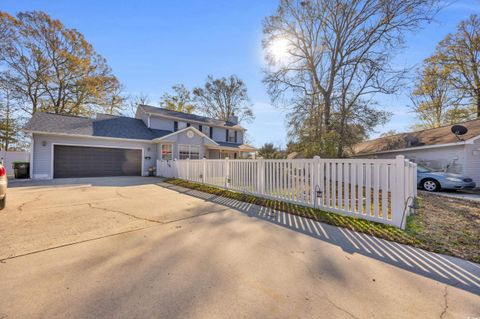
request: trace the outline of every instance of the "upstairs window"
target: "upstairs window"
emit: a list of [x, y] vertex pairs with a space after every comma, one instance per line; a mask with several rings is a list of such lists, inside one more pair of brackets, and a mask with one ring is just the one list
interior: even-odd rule
[[178, 122], [176, 121], [174, 121], [174, 130], [175, 132], [178, 131]]
[[237, 132], [235, 131], [230, 130], [226, 130], [226, 141], [232, 143], [236, 143], [236, 136]]

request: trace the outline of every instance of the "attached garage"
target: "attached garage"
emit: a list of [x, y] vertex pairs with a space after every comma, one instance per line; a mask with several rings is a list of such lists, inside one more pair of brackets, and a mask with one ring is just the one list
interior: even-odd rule
[[142, 149], [136, 149], [112, 148], [62, 145], [53, 145], [53, 178], [95, 177], [114, 176], [142, 176]]

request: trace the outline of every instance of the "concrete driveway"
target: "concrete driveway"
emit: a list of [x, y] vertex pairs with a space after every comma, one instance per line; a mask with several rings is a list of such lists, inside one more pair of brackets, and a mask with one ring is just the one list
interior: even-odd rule
[[0, 212], [0, 318], [301, 318], [464, 318], [480, 316], [480, 266], [458, 259], [430, 253], [281, 213], [276, 213], [254, 206], [168, 185], [155, 178], [105, 178], [101, 179], [59, 180], [41, 183], [21, 183], [9, 190], [7, 209]]

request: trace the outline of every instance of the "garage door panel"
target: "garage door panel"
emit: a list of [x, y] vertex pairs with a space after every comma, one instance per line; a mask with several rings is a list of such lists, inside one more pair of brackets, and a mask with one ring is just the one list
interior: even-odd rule
[[54, 145], [54, 178], [71, 177], [90, 177], [113, 176], [137, 176], [141, 175], [141, 150], [112, 148], [74, 146]]

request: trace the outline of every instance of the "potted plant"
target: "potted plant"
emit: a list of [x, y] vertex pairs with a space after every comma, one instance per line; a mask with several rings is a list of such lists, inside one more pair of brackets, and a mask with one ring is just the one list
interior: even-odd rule
[[150, 166], [148, 169], [148, 176], [155, 176], [156, 168], [154, 166]]
[[30, 163], [29, 162], [21, 161], [16, 161], [12, 163], [12, 167], [14, 171], [14, 177], [17, 179], [24, 179], [29, 178], [29, 172], [30, 168], [29, 165]]

